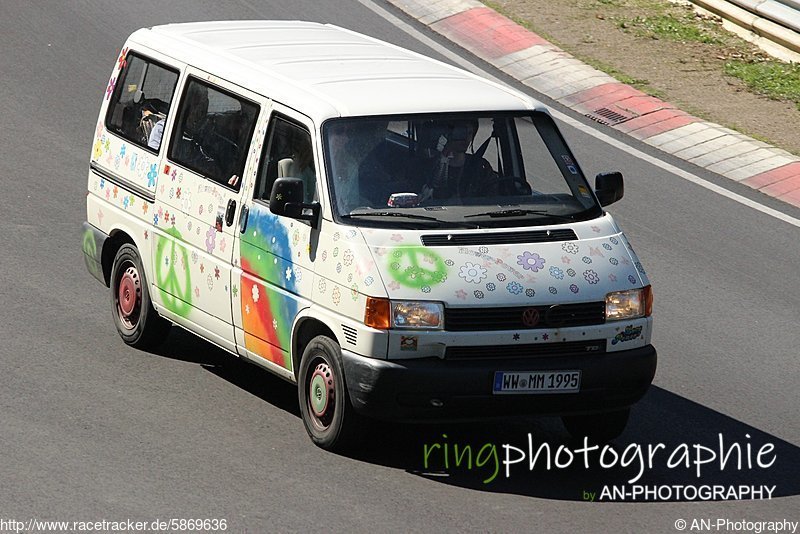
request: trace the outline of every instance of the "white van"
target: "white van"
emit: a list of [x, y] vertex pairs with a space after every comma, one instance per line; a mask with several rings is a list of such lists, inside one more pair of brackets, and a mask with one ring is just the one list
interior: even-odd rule
[[114, 66], [101, 107], [91, 155], [83, 248], [88, 270], [110, 289], [114, 323], [126, 344], [146, 348], [163, 341], [173, 323], [298, 385], [301, 416], [312, 441], [325, 448], [341, 448], [359, 432], [361, 416], [393, 420], [470, 419], [521, 414], [560, 414], [570, 433], [608, 440], [623, 432], [631, 405], [642, 397], [655, 375], [656, 352], [652, 345], [652, 293], [645, 272], [622, 231], [603, 207], [623, 197], [623, 178], [616, 172], [597, 175], [593, 190], [546, 108], [521, 93], [401, 48], [334, 26], [302, 22], [231, 21], [163, 25], [131, 34]]

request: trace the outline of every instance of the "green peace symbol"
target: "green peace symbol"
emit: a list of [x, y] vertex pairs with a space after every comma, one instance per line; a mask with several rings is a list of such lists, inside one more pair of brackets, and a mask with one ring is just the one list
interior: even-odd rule
[[[161, 236], [157, 237], [155, 260], [155, 268], [158, 287], [163, 290], [162, 296], [165, 307], [174, 313], [183, 317], [187, 316], [191, 309], [191, 278], [188, 266], [189, 264], [188, 255], [185, 247], [177, 245], [177, 240], [183, 239], [180, 232], [173, 228], [165, 231], [175, 239], [169, 239]], [[162, 272], [165, 266], [162, 261], [164, 250], [170, 244], [169, 255], [170, 260], [177, 257], [176, 248], [178, 248], [185, 267], [185, 275], [182, 288], [175, 265], [176, 261], [171, 261], [166, 272]]]
[[[411, 246], [395, 248], [390, 254], [388, 260], [388, 273], [400, 284], [407, 287], [418, 289], [428, 286], [429, 287], [444, 282], [447, 277], [447, 267], [443, 259], [437, 254], [423, 247]], [[430, 268], [421, 265], [421, 261], [432, 265]]]
[[102, 275], [101, 271], [97, 262], [97, 244], [91, 229], [85, 231], [82, 246], [85, 255], [95, 261], [87, 261], [86, 263], [91, 272], [96, 276], [98, 275]]

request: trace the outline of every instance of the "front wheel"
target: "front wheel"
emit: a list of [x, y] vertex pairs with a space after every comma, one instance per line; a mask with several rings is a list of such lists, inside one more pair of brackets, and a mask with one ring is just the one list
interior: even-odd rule
[[562, 422], [572, 437], [577, 438], [589, 437], [589, 440], [599, 444], [608, 442], [620, 436], [626, 427], [630, 416], [630, 408], [621, 410], [588, 415], [568, 416], [562, 417]]
[[317, 336], [310, 341], [304, 350], [300, 365], [298, 381], [298, 394], [300, 409], [304, 425], [313, 442], [322, 448], [328, 450], [343, 450], [353, 443], [359, 429], [360, 418], [354, 411], [347, 393], [343, 366], [341, 362], [341, 350], [338, 344], [326, 336]]
[[116, 329], [126, 344], [139, 348], [151, 348], [161, 343], [168, 333], [171, 323], [159, 316], [151, 303], [147, 284], [138, 250], [132, 244], [124, 244], [119, 249], [114, 260], [111, 275], [111, 293], [112, 311]]

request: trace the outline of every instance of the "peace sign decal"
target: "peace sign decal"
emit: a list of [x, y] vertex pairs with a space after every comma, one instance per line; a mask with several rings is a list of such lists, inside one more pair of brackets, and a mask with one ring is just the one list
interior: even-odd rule
[[[94, 236], [91, 230], [86, 230], [83, 240], [83, 250], [86, 257], [85, 263], [94, 276], [102, 277], [102, 273], [98, 265], [97, 260], [98, 256], [97, 251], [97, 244]], [[90, 258], [95, 261], [89, 261]]]
[[447, 277], [447, 267], [443, 259], [437, 254], [423, 247], [412, 246], [408, 247], [399, 247], [393, 250], [389, 257], [388, 264], [388, 272], [396, 282], [406, 287], [425, 290], [434, 285], [444, 282]]
[[[165, 232], [169, 234], [176, 239], [169, 239], [158, 235], [155, 258], [156, 263], [155, 267], [157, 286], [163, 290], [162, 296], [164, 306], [175, 314], [186, 317], [191, 309], [191, 279], [189, 269], [189, 261], [186, 248], [177, 244], [178, 240], [182, 239], [180, 232], [173, 227]], [[176, 266], [178, 255], [180, 253], [181, 263], [184, 267], [184, 273], [178, 273]]]

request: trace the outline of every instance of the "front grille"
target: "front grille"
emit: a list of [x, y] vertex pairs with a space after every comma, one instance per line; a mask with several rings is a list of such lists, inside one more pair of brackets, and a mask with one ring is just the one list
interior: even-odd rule
[[[445, 329], [449, 331], [522, 330], [538, 328], [557, 328], [603, 324], [605, 320], [605, 302], [595, 302], [545, 306], [536, 306], [485, 308], [445, 308]], [[530, 327], [523, 322], [523, 314], [530, 309], [538, 311], [539, 321]]]
[[463, 233], [423, 235], [421, 239], [423, 246], [454, 246], [487, 245], [530, 243], [552, 242], [573, 241], [577, 239], [575, 232], [568, 228], [561, 229], [507, 232]]
[[445, 351], [445, 358], [450, 360], [469, 359], [516, 358], [529, 358], [571, 355], [585, 355], [602, 353], [606, 352], [606, 340], [588, 340], [576, 342], [558, 342], [531, 344], [495, 346], [450, 346]]

